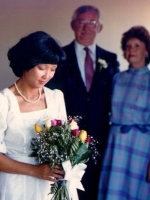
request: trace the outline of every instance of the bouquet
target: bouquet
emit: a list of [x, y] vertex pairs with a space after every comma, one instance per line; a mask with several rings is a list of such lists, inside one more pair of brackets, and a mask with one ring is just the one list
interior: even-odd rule
[[97, 141], [90, 137], [85, 130], [79, 130], [78, 124], [79, 118], [75, 117], [76, 118], [70, 118], [66, 121], [58, 120], [59, 119], [51, 120], [45, 120], [42, 128], [39, 124], [35, 124], [35, 129], [37, 136], [33, 138], [31, 144], [31, 148], [33, 152], [31, 156], [35, 156], [40, 164], [45, 163], [49, 163], [51, 169], [55, 165], [62, 166], [65, 172], [65, 176], [63, 180], [60, 180], [56, 183], [51, 184], [50, 194], [53, 194], [52, 200], [58, 200], [62, 199], [67, 200], [74, 200], [78, 199], [77, 189], [85, 190], [80, 182], [85, 171], [86, 166], [85, 164], [90, 157], [92, 157], [96, 163], [96, 158], [99, 154], [96, 148]]

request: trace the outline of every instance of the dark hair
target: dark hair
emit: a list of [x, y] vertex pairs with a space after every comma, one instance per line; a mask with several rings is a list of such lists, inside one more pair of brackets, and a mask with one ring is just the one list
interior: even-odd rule
[[91, 5], [85, 5], [78, 7], [74, 12], [74, 13], [72, 17], [72, 21], [74, 21], [78, 15], [79, 15], [86, 12], [91, 11], [95, 11], [97, 13], [98, 19], [100, 17], [100, 13], [98, 9], [95, 7]]
[[129, 39], [134, 38], [136, 38], [145, 43], [146, 49], [148, 52], [148, 57], [146, 59], [146, 63], [147, 65], [150, 61], [150, 34], [149, 32], [145, 27], [141, 26], [134, 26], [124, 33], [123, 33], [121, 41], [121, 47], [124, 52], [126, 48], [126, 45]]
[[36, 65], [41, 64], [60, 64], [61, 61], [65, 59], [65, 54], [64, 52], [56, 40], [54, 39], [48, 34], [42, 31], [38, 31], [33, 33], [32, 33], [27, 36], [23, 38], [14, 46], [9, 50], [7, 55], [10, 62], [10, 66], [17, 77], [21, 77], [25, 71], [27, 71], [35, 67]]

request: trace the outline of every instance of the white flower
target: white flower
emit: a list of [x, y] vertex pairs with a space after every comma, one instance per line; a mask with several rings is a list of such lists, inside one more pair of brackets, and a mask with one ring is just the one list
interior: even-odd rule
[[98, 63], [101, 65], [101, 69], [102, 67], [106, 69], [108, 66], [107, 62], [106, 61], [102, 59], [98, 59]]
[[72, 119], [72, 120], [69, 125], [71, 130], [79, 129], [79, 128], [76, 121]]
[[48, 119], [44, 121], [45, 128], [49, 129], [51, 126], [51, 121], [52, 120]]
[[150, 64], [147, 65], [149, 66], [147, 66], [150, 71]]

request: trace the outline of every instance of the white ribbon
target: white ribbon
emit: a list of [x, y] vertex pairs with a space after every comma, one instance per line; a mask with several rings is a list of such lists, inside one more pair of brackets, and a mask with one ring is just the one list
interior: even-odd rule
[[83, 190], [84, 192], [84, 189], [81, 182], [82, 176], [84, 175], [86, 167], [87, 167], [86, 164], [80, 163], [81, 164], [77, 164], [72, 168], [71, 162], [69, 160], [67, 161], [66, 161], [62, 163], [65, 173], [64, 181], [65, 180], [67, 180], [67, 186], [70, 199], [71, 200], [79, 200], [77, 192], [77, 189]]

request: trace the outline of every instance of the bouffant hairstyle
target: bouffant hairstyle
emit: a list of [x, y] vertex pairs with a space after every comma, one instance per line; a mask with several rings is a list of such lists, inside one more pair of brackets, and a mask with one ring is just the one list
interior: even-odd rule
[[123, 51], [125, 51], [127, 42], [128, 42], [128, 40], [132, 38], [136, 38], [145, 43], [146, 49], [148, 52], [148, 56], [146, 58], [146, 63], [147, 65], [150, 61], [150, 34], [148, 30], [145, 27], [141, 26], [134, 26], [124, 33], [123, 33], [121, 41], [121, 47]]
[[54, 39], [48, 34], [42, 31], [38, 31], [33, 33], [32, 33], [27, 36], [22, 38], [18, 43], [9, 50], [7, 55], [10, 62], [9, 66], [11, 67], [14, 73], [17, 77], [21, 77], [25, 71], [28, 71], [36, 66], [36, 65], [41, 64], [55, 64], [59, 65], [65, 58], [65, 54], [64, 52], [56, 40]]

